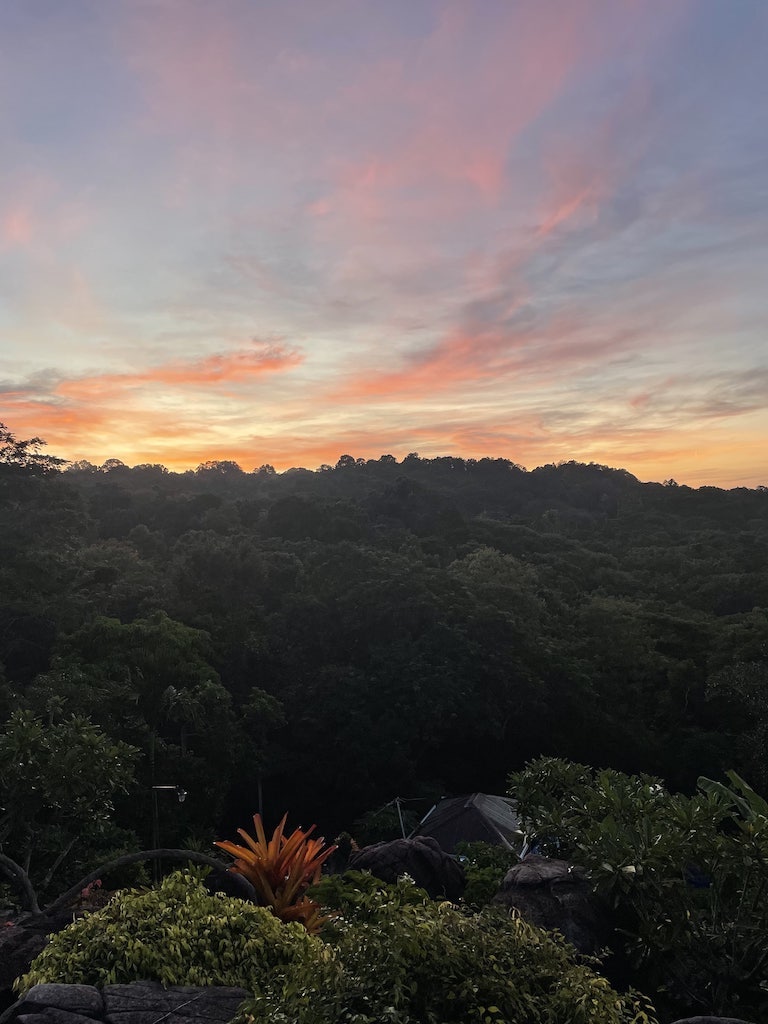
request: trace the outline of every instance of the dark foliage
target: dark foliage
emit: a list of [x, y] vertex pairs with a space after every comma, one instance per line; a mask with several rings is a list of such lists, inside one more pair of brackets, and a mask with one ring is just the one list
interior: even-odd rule
[[114, 821], [151, 846], [152, 784], [181, 785], [190, 793], [185, 803], [159, 792], [157, 822], [161, 844], [208, 843], [262, 809], [272, 825], [287, 807], [298, 820], [317, 821], [328, 836], [393, 797], [482, 790], [502, 792], [507, 773], [541, 753], [663, 776], [672, 788], [691, 789], [700, 773], [717, 778], [725, 767], [737, 768], [760, 790], [768, 783], [764, 728], [757, 719], [768, 648], [768, 491], [642, 484], [625, 471], [572, 463], [526, 471], [505, 459], [341, 459], [335, 468], [277, 474], [265, 465], [251, 474], [225, 462], [177, 475], [157, 466], [75, 465], [61, 472], [41, 459], [36, 441], [22, 450], [6, 431], [0, 474], [0, 717], [26, 708], [44, 723], [85, 715], [109, 736], [139, 749], [134, 790], [115, 804]]

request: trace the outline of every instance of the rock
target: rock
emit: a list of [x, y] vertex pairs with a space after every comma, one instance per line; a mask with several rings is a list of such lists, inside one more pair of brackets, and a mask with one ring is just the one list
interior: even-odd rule
[[0, 934], [0, 992], [9, 992], [15, 979], [26, 972], [35, 958], [47, 944], [47, 938], [46, 934], [26, 929], [21, 925], [17, 924], [4, 930]]
[[443, 851], [435, 839], [428, 837], [416, 837], [412, 839], [400, 839], [368, 846], [351, 854], [348, 866], [350, 870], [366, 870], [386, 882], [393, 883], [404, 874], [408, 874], [418, 886], [425, 889], [432, 898], [442, 897], [453, 900], [460, 899], [466, 885], [466, 881], [463, 867], [455, 858]]
[[132, 984], [106, 986], [102, 992], [92, 986], [55, 984], [37, 985], [3, 1015], [3, 1024], [92, 1024], [96, 1021], [103, 1021], [107, 1024], [178, 1024], [226, 1024], [233, 1019], [239, 1006], [249, 993], [245, 989], [220, 987], [165, 987], [155, 982], [136, 982]]
[[25, 1011], [35, 1012], [39, 1007], [54, 1007], [60, 1010], [92, 1018], [99, 1019], [102, 1015], [105, 1006], [99, 989], [89, 985], [75, 984], [36, 984], [27, 993], [24, 1000]]
[[212, 870], [205, 879], [204, 884], [207, 890], [213, 894], [218, 892], [250, 902], [258, 903], [256, 891], [252, 883], [243, 875], [235, 871], [222, 868]]
[[73, 921], [72, 911], [65, 911], [53, 916], [42, 914], [24, 914], [9, 926], [0, 927], [0, 995], [10, 990], [15, 979], [27, 971], [32, 962], [45, 946], [49, 935], [61, 930]]
[[737, 1018], [713, 1016], [695, 1016], [677, 1020], [672, 1024], [752, 1024], [752, 1022], [745, 1021]]
[[531, 855], [508, 871], [491, 904], [517, 910], [526, 921], [548, 930], [557, 930], [582, 953], [593, 954], [605, 946], [610, 934], [609, 926], [585, 869], [572, 865], [565, 861]]
[[222, 987], [196, 987], [176, 986], [165, 988], [157, 982], [136, 982], [132, 984], [106, 986], [103, 991], [105, 1010], [105, 1020], [110, 1024], [153, 1024], [162, 1019], [163, 1024], [226, 1024], [234, 1018], [237, 1008], [249, 993], [245, 989]]
[[55, 1007], [42, 1007], [39, 1012], [31, 1013], [25, 1013], [26, 1006], [22, 1005], [19, 1012], [15, 1015], [14, 1019], [17, 1024], [93, 1024], [95, 1018]]

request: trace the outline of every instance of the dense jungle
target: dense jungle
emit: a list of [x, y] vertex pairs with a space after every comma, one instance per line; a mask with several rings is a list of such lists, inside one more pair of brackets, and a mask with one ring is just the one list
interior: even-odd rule
[[[674, 792], [692, 793], [699, 775], [717, 779], [733, 768], [759, 792], [768, 791], [768, 488], [726, 490], [641, 482], [624, 470], [572, 462], [527, 470], [506, 459], [341, 457], [334, 466], [278, 472], [266, 464], [249, 472], [226, 460], [176, 474], [159, 465], [61, 463], [35, 439], [20, 441], [5, 427], [0, 433], [0, 836], [1, 849], [27, 869], [41, 892], [53, 893], [113, 853], [161, 844], [204, 849], [261, 810], [273, 824], [288, 809], [293, 823], [315, 823], [329, 837], [344, 828], [376, 839], [376, 810], [399, 796], [413, 821], [441, 796], [476, 791], [505, 793], [507, 776], [541, 754], [662, 778]], [[186, 800], [155, 790], [158, 785], [184, 788]]]

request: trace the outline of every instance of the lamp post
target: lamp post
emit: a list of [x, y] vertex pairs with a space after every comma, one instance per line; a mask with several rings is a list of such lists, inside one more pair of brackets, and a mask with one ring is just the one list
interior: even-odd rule
[[[183, 803], [187, 796], [187, 791], [179, 785], [154, 785], [152, 788], [153, 806], [152, 819], [152, 848], [156, 850], [159, 849], [159, 818], [158, 791], [171, 791], [175, 792], [179, 803]], [[156, 885], [159, 880], [159, 861], [157, 857], [153, 859], [153, 881]]]

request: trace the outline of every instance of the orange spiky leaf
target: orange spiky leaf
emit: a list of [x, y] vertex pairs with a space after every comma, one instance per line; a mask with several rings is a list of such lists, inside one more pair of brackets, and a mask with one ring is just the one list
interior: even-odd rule
[[268, 840], [260, 814], [254, 814], [255, 839], [240, 828], [238, 832], [246, 843], [247, 848], [225, 840], [214, 844], [229, 853], [235, 860], [230, 869], [244, 875], [254, 886], [260, 904], [271, 907], [280, 920], [300, 920], [310, 931], [317, 931], [325, 919], [320, 916], [320, 907], [302, 895], [308, 886], [319, 879], [322, 865], [335, 850], [335, 846], [326, 847], [324, 838], [310, 838], [315, 825], [306, 830], [297, 827], [287, 838], [285, 832], [287, 813], [281, 820]]

